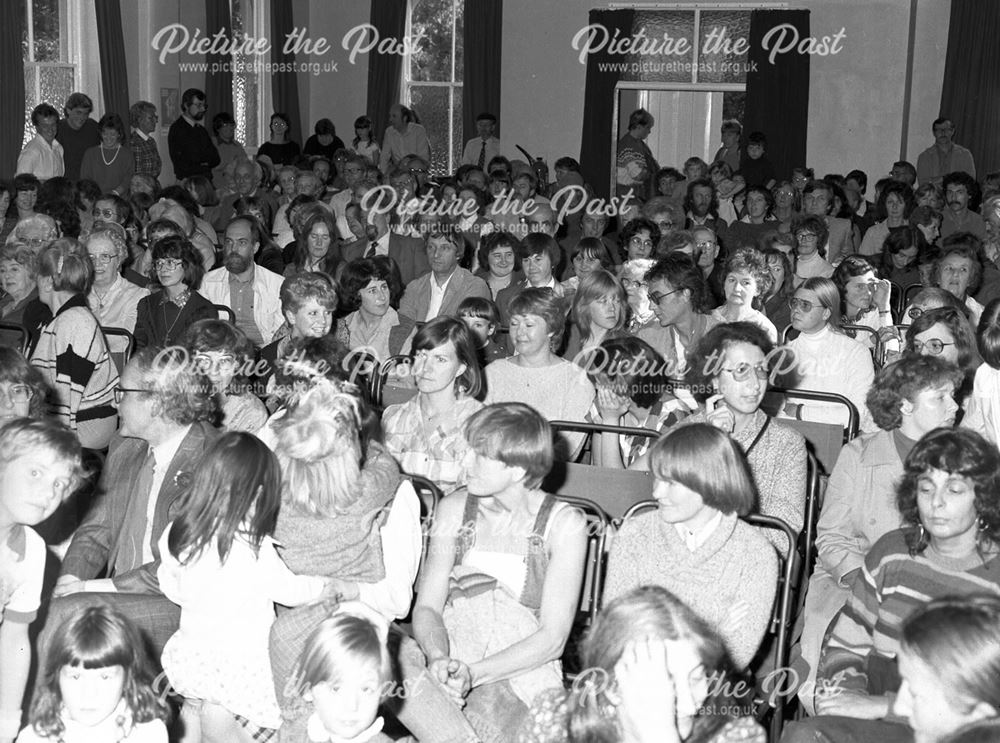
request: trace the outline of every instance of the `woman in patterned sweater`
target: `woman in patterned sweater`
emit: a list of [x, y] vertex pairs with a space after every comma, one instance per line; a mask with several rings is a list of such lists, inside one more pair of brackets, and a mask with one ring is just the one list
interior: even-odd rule
[[53, 391], [49, 399], [51, 415], [77, 434], [83, 447], [91, 449], [105, 449], [117, 426], [117, 413], [114, 403], [114, 394], [119, 378], [99, 323], [89, 308], [86, 297], [93, 280], [93, 267], [88, 255], [76, 241], [68, 238], [59, 240], [40, 254], [38, 280], [39, 297], [52, 311], [53, 319], [44, 326], [30, 362], [40, 370]]
[[897, 503], [906, 526], [883, 536], [872, 546], [846, 605], [834, 621], [821, 656], [818, 674], [815, 717], [789, 728], [782, 741], [847, 740], [878, 740], [884, 743], [911, 741], [912, 732], [900, 718], [890, 718], [900, 679], [895, 660], [901, 645], [901, 628], [908, 617], [936, 597], [1000, 592], [1000, 452], [976, 433], [962, 429], [938, 429], [926, 435], [906, 457], [903, 478], [897, 490]]

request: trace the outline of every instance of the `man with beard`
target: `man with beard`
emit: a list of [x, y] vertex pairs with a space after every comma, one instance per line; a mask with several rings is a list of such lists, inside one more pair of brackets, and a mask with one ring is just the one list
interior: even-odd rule
[[227, 226], [223, 243], [223, 267], [207, 272], [202, 283], [201, 293], [213, 303], [231, 308], [235, 316], [235, 323], [257, 347], [269, 344], [283, 323], [280, 300], [280, 290], [283, 280], [282, 276], [255, 264], [254, 255], [261, 249], [262, 239], [259, 222], [249, 216], [235, 217]]
[[185, 91], [182, 97], [182, 116], [171, 125], [168, 136], [169, 153], [173, 164], [175, 177], [177, 181], [196, 175], [203, 175], [211, 180], [213, 168], [220, 164], [221, 159], [209, 133], [203, 124], [206, 107], [206, 97], [204, 91], [191, 88]]
[[689, 182], [683, 204], [686, 220], [684, 228], [690, 230], [700, 227], [707, 227], [718, 235], [725, 231], [727, 225], [718, 215], [718, 199], [715, 186], [709, 178], [701, 178]]
[[986, 236], [985, 223], [981, 216], [974, 211], [980, 199], [980, 190], [978, 184], [973, 177], [964, 172], [951, 172], [943, 178], [943, 188], [946, 204], [943, 214], [940, 232], [942, 240], [957, 232], [970, 232], [981, 240], [985, 240]]

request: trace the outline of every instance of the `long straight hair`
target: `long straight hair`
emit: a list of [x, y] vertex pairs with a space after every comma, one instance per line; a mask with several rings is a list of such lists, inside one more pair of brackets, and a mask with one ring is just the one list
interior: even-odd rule
[[241, 432], [230, 432], [222, 435], [209, 447], [194, 473], [190, 487], [181, 497], [178, 508], [180, 515], [171, 528], [168, 545], [171, 554], [183, 564], [196, 560], [214, 541], [221, 562], [225, 562], [236, 536], [244, 536], [256, 552], [265, 536], [273, 535], [280, 505], [280, 467], [274, 454], [256, 436]]

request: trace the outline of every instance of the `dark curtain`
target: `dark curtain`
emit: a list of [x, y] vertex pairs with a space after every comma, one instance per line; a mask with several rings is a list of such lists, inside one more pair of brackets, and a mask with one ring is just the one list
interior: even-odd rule
[[[231, 65], [232, 55], [208, 54], [206, 60], [208, 67], [205, 89], [208, 109], [206, 119], [211, 131], [211, 119], [218, 113], [226, 113], [233, 114], [233, 81]], [[206, 16], [206, 36], [213, 37], [221, 30], [226, 38], [232, 38], [232, 26], [229, 0], [205, 0]], [[226, 65], [223, 71], [213, 71], [213, 64]]]
[[[603, 50], [588, 54], [587, 61], [584, 114], [580, 161], [582, 172], [587, 183], [592, 186], [596, 195], [607, 198], [613, 193], [611, 163], [615, 153], [612, 140], [616, 125], [614, 119], [616, 88], [621, 76], [617, 66], [622, 62], [622, 57], [608, 54], [606, 44]], [[618, 28], [623, 38], [631, 35], [635, 14], [633, 10], [590, 10], [589, 25], [599, 24], [604, 26], [612, 36]]]
[[[292, 70], [272, 73], [272, 95], [274, 112], [284, 112], [291, 122], [287, 138], [298, 142], [300, 146], [304, 145], [299, 107], [297, 73]], [[274, 64], [291, 65], [295, 62], [295, 55], [291, 53], [282, 53], [286, 38], [293, 32], [294, 26], [292, 3], [272, 0], [270, 16], [273, 42], [271, 52], [271, 59]], [[270, 134], [264, 134], [266, 139]]]
[[[23, 102], [25, 98], [24, 69], [22, 43], [25, 20], [23, 2], [0, 2], [0, 102]], [[14, 175], [17, 159], [21, 151], [24, 132], [24, 105], [0, 105], [0, 172], [5, 178]]]
[[[383, 135], [389, 124], [389, 108], [400, 101], [400, 91], [403, 57], [396, 54], [383, 54], [373, 51], [369, 56], [367, 112], [373, 123], [372, 135], [374, 140], [381, 143]], [[390, 38], [401, 39], [405, 33], [405, 26], [407, 7], [407, 0], [372, 0], [370, 23], [376, 28], [381, 39]]]
[[745, 139], [750, 132], [761, 131], [767, 136], [767, 155], [779, 180], [790, 179], [792, 168], [806, 165], [810, 56], [794, 50], [776, 56], [773, 65], [769, 58], [770, 52], [764, 49], [763, 38], [772, 29], [782, 24], [789, 24], [798, 30], [799, 38], [809, 37], [809, 10], [754, 10], [751, 14], [748, 61], [750, 68], [747, 74], [745, 111], [743, 125]]
[[997, 124], [1000, 120], [1000, 34], [1000, 4], [993, 0], [964, 0], [951, 3], [951, 12], [940, 116], [950, 118], [956, 127], [956, 141], [972, 152], [978, 177], [1000, 169], [1000, 138], [997, 134]]
[[495, 135], [499, 137], [502, 22], [503, 10], [502, 0], [465, 0], [464, 6], [463, 35], [464, 62], [462, 103], [464, 138], [463, 142], [476, 137], [476, 118], [480, 113], [489, 112], [499, 117]]
[[121, 16], [120, 0], [96, 0], [96, 14], [100, 63], [105, 113], [116, 113], [121, 116], [127, 131], [129, 122], [129, 99], [125, 50]]

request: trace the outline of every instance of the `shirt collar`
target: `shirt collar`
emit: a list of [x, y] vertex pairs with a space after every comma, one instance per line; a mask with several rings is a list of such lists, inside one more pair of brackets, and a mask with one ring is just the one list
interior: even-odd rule
[[313, 712], [307, 723], [307, 734], [308, 740], [314, 743], [364, 743], [372, 739], [382, 731], [384, 724], [383, 717], [377, 717], [369, 727], [350, 739], [342, 738], [329, 733], [320, 719], [318, 713]]
[[155, 462], [154, 467], [165, 470], [173, 459], [190, 430], [191, 424], [182, 428], [177, 432], [154, 446], [150, 447], [153, 454]]
[[249, 275], [246, 279], [242, 279], [236, 274], [229, 272], [229, 281], [232, 282], [247, 284], [252, 283], [255, 277], [255, 263], [251, 262], [250, 271]]
[[7, 546], [17, 559], [18, 563], [25, 558], [27, 541], [26, 534], [26, 527], [21, 524], [15, 524], [8, 535]]
[[137, 128], [133, 128], [133, 133], [138, 136], [141, 140], [146, 141], [150, 140], [151, 136], [145, 133]]
[[185, 113], [186, 114], [182, 114], [182, 118], [192, 127], [201, 126], [201, 123], [195, 120]]

